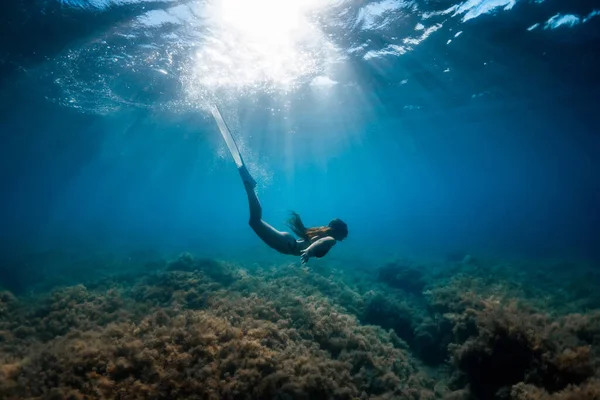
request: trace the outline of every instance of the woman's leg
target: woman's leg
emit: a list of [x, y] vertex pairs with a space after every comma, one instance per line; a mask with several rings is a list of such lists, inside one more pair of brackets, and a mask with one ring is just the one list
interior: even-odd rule
[[249, 224], [254, 231], [267, 245], [281, 253], [285, 254], [300, 255], [296, 240], [290, 233], [279, 231], [262, 220], [262, 207], [255, 191], [255, 185], [254, 181], [249, 174], [247, 170], [242, 171], [243, 166], [240, 171], [248, 199], [250, 217]]
[[286, 254], [299, 254], [297, 247], [295, 238], [290, 234], [286, 232], [280, 232], [266, 223], [262, 219], [262, 209], [259, 201], [254, 189], [256, 185], [256, 183], [248, 171], [244, 163], [238, 148], [216, 104], [211, 109], [212, 114], [237, 166], [245, 187], [247, 193], [250, 211], [250, 225], [255, 232], [267, 245], [280, 252]]
[[247, 195], [248, 199], [250, 220], [249, 221], [251, 227], [256, 224], [262, 220], [262, 207], [255, 191], [254, 187], [248, 183], [244, 181], [244, 185]]

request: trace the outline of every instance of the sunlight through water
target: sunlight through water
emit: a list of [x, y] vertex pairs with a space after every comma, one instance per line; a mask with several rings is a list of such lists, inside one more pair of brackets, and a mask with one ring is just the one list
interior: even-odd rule
[[204, 93], [222, 89], [235, 91], [274, 90], [292, 91], [301, 81], [308, 80], [321, 73], [332, 63], [339, 59], [340, 54], [315, 23], [311, 22], [311, 17], [324, 10], [327, 3], [314, 0], [297, 0], [293, 1], [259, 0], [250, 2], [242, 0], [218, 0], [206, 5], [207, 23], [211, 30], [211, 35], [205, 39], [195, 55], [195, 61], [189, 75], [184, 77], [189, 94]]
[[[413, 77], [415, 63], [429, 70], [442, 84], [462, 71], [453, 63], [452, 56], [470, 37], [474, 18], [506, 18], [517, 9], [518, 0], [469, 0], [431, 3], [406, 0], [378, 0], [359, 2], [339, 0], [53, 0], [48, 3], [59, 2], [65, 19], [85, 13], [117, 19], [119, 23], [103, 26], [65, 46], [45, 63], [39, 64], [39, 72], [47, 86], [47, 99], [63, 106], [90, 113], [109, 114], [128, 109], [168, 110], [177, 113], [185, 113], [218, 102], [244, 100], [254, 101], [264, 95], [284, 101], [294, 96], [301, 98], [308, 93], [321, 105], [331, 107], [345, 99], [363, 95], [363, 109], [376, 102], [362, 73], [372, 70], [395, 81], [390, 83], [406, 91], [404, 110], [421, 110], [420, 98], [412, 98], [415, 84], [425, 91], [427, 83]], [[560, 28], [564, 33], [597, 18], [600, 12], [591, 7], [576, 14], [566, 9], [531, 18], [522, 30], [532, 34]], [[475, 99], [486, 90], [480, 89], [466, 95]], [[545, 2], [535, 1], [529, 7], [542, 7]], [[414, 53], [417, 48], [422, 49], [426, 41], [431, 44], [418, 54]], [[428, 54], [436, 46], [444, 49]], [[129, 14], [118, 16], [121, 8]]]

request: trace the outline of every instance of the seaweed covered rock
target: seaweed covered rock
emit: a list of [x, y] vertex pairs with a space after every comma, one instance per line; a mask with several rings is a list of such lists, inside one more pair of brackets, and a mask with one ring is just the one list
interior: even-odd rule
[[421, 295], [426, 284], [426, 282], [421, 271], [414, 266], [408, 264], [403, 262], [395, 262], [393, 263], [389, 263], [379, 269], [377, 280], [391, 287], [405, 291], [405, 292], [417, 295]]
[[560, 391], [551, 394], [546, 391], [545, 390], [533, 385], [521, 383], [516, 385], [511, 389], [510, 396], [510, 400], [593, 400], [600, 399], [600, 379], [592, 379], [580, 385], [571, 385]]
[[[430, 270], [427, 285], [410, 284], [404, 288], [381, 284], [365, 274], [335, 269], [318, 272], [293, 266], [267, 267], [254, 265], [245, 271], [232, 264], [182, 255], [165, 269], [151, 273], [105, 276], [95, 283], [62, 288], [48, 294], [19, 299], [7, 293], [0, 294], [0, 398], [80, 399], [133, 398], [263, 399], [270, 398], [309, 399], [457, 399], [568, 400], [598, 398], [600, 347], [600, 312], [572, 313], [578, 306], [554, 307], [567, 297], [558, 290], [554, 298], [529, 290], [521, 281], [498, 278], [514, 276], [508, 271], [484, 270], [457, 265], [450, 271], [443, 268]], [[403, 284], [418, 276], [396, 267], [386, 270]], [[422, 368], [422, 362], [437, 368]]]
[[168, 271], [177, 271], [186, 272], [201, 271], [213, 280], [225, 286], [230, 285], [237, 280], [237, 275], [232, 265], [207, 258], [196, 258], [189, 253], [184, 253], [179, 256], [177, 260], [168, 263], [167, 268]]
[[14, 294], [9, 291], [0, 291], [0, 317], [1, 317], [11, 309], [14, 307], [17, 302], [17, 299], [14, 295]]
[[[6, 398], [45, 396], [55, 393], [77, 392], [82, 396], [115, 398], [118, 393], [126, 393], [133, 398], [192, 398], [245, 399], [281, 398], [304, 399], [351, 399], [360, 396], [362, 391], [386, 393], [392, 388], [397, 395], [414, 393], [413, 398], [420, 398], [420, 389], [405, 386], [406, 378], [393, 374], [386, 376], [373, 370], [370, 374], [349, 370], [347, 361], [333, 359], [321, 350], [315, 349], [289, 331], [269, 322], [246, 320], [238, 327], [234, 327], [226, 320], [201, 311], [189, 311], [164, 323], [157, 323], [161, 318], [154, 315], [136, 325], [112, 325], [99, 332], [74, 332], [55, 341], [18, 365], [12, 365], [4, 374], [0, 392]], [[16, 384], [10, 380], [17, 376], [21, 377]]]
[[463, 344], [457, 347], [454, 356], [459, 368], [468, 378], [472, 391], [482, 397], [488, 396], [503, 390], [508, 392], [511, 386], [522, 382], [535, 385], [551, 393], [563, 390], [569, 386], [581, 384], [595, 375], [595, 368], [590, 346], [572, 334], [560, 321], [552, 323], [548, 315], [521, 308], [514, 303], [506, 305], [496, 304], [479, 313], [477, 317], [478, 335], [468, 340]]
[[10, 292], [6, 291], [0, 291], [0, 355], [7, 352], [6, 347], [10, 347], [9, 343], [15, 339], [15, 335], [18, 332], [14, 332], [19, 324], [19, 320], [18, 315], [16, 315], [17, 308], [19, 303], [17, 298]]
[[437, 366], [447, 361], [449, 357], [448, 347], [454, 338], [453, 331], [453, 324], [446, 318], [434, 314], [423, 319], [421, 323], [415, 326], [411, 343], [411, 347], [420, 360], [426, 364], [432, 366]]
[[379, 293], [372, 293], [372, 295], [367, 297], [366, 305], [361, 320], [363, 323], [380, 326], [386, 329], [391, 329], [401, 338], [408, 343], [412, 343], [414, 336], [414, 327], [419, 323], [415, 313], [406, 302], [402, 302], [396, 298]]
[[[279, 277], [271, 279], [244, 278], [245, 284], [239, 282], [234, 286], [248, 290], [248, 294], [224, 288], [210, 279], [201, 271], [187, 272], [172, 271], [158, 273], [136, 281], [132, 287], [107, 287], [100, 285], [96, 291], [80, 286], [58, 290], [46, 298], [31, 301], [28, 316], [20, 321], [25, 332], [25, 339], [18, 339], [19, 329], [15, 324], [7, 327], [11, 334], [8, 345], [17, 349], [0, 357], [0, 399], [36, 398], [75, 399], [128, 398], [264, 399], [271, 398], [310, 399], [402, 398], [415, 399], [432, 399], [434, 384], [419, 369], [397, 337], [375, 326], [361, 326], [357, 319], [313, 289], [300, 285], [296, 277]], [[194, 293], [203, 295], [203, 306], [199, 310], [188, 300]], [[326, 286], [333, 293], [345, 296], [349, 291]]]
[[436, 317], [446, 320], [451, 326], [450, 353], [457, 370], [453, 385], [457, 389], [466, 388], [472, 397], [479, 399], [538, 398], [536, 392], [548, 396], [584, 387], [598, 375], [597, 358], [600, 322], [598, 314], [555, 316], [537, 311], [513, 298], [501, 296], [498, 287], [485, 289], [469, 290], [462, 284], [454, 281], [454, 285], [449, 285], [433, 290], [430, 296], [432, 310], [443, 312]]
[[204, 273], [198, 271], [190, 272], [170, 271], [168, 272], [160, 272], [141, 279], [131, 290], [131, 295], [136, 301], [157, 307], [172, 306], [177, 305], [196, 309], [204, 307], [209, 294], [216, 291], [222, 286], [220, 284], [208, 278]]

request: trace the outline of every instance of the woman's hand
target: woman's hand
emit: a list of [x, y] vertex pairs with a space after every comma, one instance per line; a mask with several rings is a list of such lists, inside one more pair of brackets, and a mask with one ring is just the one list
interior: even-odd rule
[[301, 251], [301, 256], [302, 264], [306, 264], [310, 257], [315, 257], [320, 258], [327, 254], [327, 253], [336, 242], [335, 238], [329, 237], [325, 237], [315, 241], [306, 249]]
[[306, 264], [308, 262], [310, 255], [309, 257], [309, 253], [308, 249], [306, 249], [301, 251], [301, 262], [302, 264]]

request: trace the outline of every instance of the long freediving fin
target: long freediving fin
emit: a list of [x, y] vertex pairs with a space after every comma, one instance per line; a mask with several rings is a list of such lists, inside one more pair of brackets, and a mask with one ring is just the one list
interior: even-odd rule
[[223, 138], [224, 139], [237, 167], [243, 181], [248, 184], [253, 188], [256, 186], [256, 182], [250, 174], [245, 164], [235, 141], [217, 106], [213, 105], [211, 108], [211, 112]]
[[238, 147], [230, 132], [230, 131], [221, 114], [220, 111], [216, 105], [211, 106], [211, 112], [219, 129], [221, 134], [224, 139], [231, 154], [238, 168], [244, 167], [245, 165], [242, 158]]

